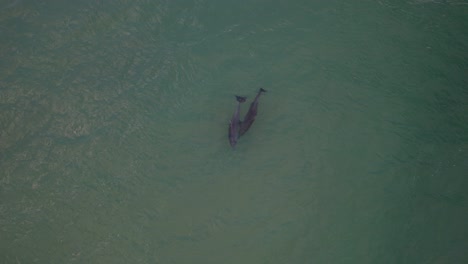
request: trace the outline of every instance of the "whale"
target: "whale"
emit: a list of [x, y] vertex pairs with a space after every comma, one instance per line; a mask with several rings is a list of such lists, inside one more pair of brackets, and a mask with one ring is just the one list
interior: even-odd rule
[[229, 129], [228, 136], [230, 143], [231, 147], [235, 147], [237, 143], [237, 141], [239, 137], [239, 131], [240, 125], [241, 123], [239, 118], [240, 114], [240, 105], [246, 101], [246, 97], [239, 96], [235, 96], [238, 103], [235, 111], [230, 121], [229, 125]]
[[241, 136], [247, 132], [255, 120], [257, 114], [258, 102], [259, 98], [262, 93], [266, 92], [266, 90], [262, 88], [260, 88], [254, 100], [251, 104], [249, 109], [244, 118], [240, 126], [239, 132], [239, 136]]

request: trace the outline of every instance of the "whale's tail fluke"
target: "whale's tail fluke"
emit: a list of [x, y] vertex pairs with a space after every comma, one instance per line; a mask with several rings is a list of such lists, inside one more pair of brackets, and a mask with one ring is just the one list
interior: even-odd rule
[[246, 97], [238, 96], [236, 94], [236, 100], [241, 103], [245, 102], [246, 101]]

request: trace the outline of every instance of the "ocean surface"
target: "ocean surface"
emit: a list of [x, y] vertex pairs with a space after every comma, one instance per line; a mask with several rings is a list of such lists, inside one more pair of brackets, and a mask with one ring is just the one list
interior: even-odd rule
[[[94, 263], [229, 264], [390, 263], [417, 264], [468, 263], [468, 0], [423, 0], [301, 1], [106, 0], [69, 1], [0, 0], [0, 263]], [[235, 95], [249, 97], [241, 107], [242, 118], [260, 87], [269, 91], [260, 97], [257, 119], [233, 150], [229, 144], [227, 127], [237, 105]]]

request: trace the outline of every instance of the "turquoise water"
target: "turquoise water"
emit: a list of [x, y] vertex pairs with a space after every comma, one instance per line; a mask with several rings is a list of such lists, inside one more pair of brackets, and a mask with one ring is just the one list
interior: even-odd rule
[[[435, 263], [468, 263], [468, 74], [468, 2], [463, 0], [281, 1], [65, 1], [0, 0], [0, 263]], [[244, 115], [259, 86], [269, 91], [261, 97], [256, 121], [233, 151], [227, 137], [228, 123], [236, 106], [234, 95], [248, 96], [248, 102], [241, 107]]]

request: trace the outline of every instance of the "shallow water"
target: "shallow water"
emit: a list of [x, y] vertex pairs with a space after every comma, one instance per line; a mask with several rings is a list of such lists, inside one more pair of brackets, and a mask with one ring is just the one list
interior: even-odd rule
[[[0, 1], [0, 213], [0, 263], [468, 263], [468, 179], [468, 89], [467, 83], [468, 3], [464, 1], [362, 1], [354, 4], [341, 1], [247, 1], [240, 4], [229, 1]], [[241, 109], [244, 115], [259, 86], [269, 90], [260, 100], [257, 120], [232, 150], [227, 137], [228, 123], [236, 106], [235, 94], [249, 97]]]

